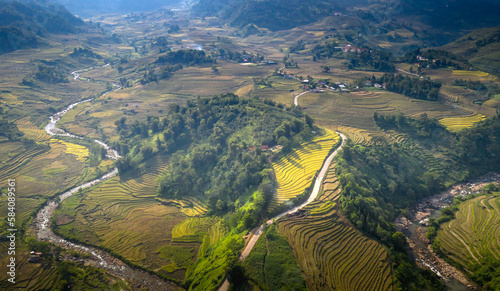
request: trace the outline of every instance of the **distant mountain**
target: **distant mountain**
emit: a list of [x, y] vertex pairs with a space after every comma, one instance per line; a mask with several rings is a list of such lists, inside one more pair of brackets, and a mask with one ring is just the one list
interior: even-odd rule
[[500, 2], [496, 0], [367, 0], [350, 1], [346, 0], [311, 0], [307, 1], [301, 0], [201, 0], [191, 8], [195, 16], [216, 16], [232, 26], [241, 27], [251, 24], [272, 30], [279, 30], [288, 29], [317, 21], [324, 17], [332, 15], [336, 12], [346, 13], [353, 16], [357, 16], [369, 22], [376, 21], [383, 22], [389, 19], [410, 18], [418, 22], [437, 29], [443, 29], [447, 32], [454, 33], [466, 29], [489, 27], [500, 24]]
[[0, 53], [7, 53], [19, 49], [36, 47], [38, 44], [37, 36], [44, 36], [50, 33], [73, 33], [77, 31], [77, 27], [83, 24], [83, 21], [73, 15], [61, 5], [56, 3], [45, 1], [34, 1], [30, 0], [12, 1], [0, 0]]
[[56, 0], [67, 8], [71, 12], [81, 17], [88, 18], [96, 15], [114, 13], [125, 13], [146, 11], [155, 10], [167, 6], [178, 6], [180, 7], [183, 0], [111, 0]]
[[500, 24], [500, 2], [497, 0], [400, 0], [402, 15], [420, 16], [423, 22], [435, 28], [443, 28], [449, 30], [474, 29], [494, 26]]
[[482, 29], [474, 31], [447, 45], [440, 47], [443, 49], [452, 52], [457, 55], [466, 58], [477, 69], [500, 76], [500, 26]]
[[233, 26], [239, 27], [243, 27], [249, 24], [254, 24], [260, 27], [267, 28], [271, 30], [279, 30], [290, 29], [294, 27], [314, 22], [337, 11], [344, 11], [343, 6], [338, 4], [338, 1], [309, 0], [310, 1], [296, 0], [200, 0], [192, 9], [194, 14], [200, 16], [217, 16]]

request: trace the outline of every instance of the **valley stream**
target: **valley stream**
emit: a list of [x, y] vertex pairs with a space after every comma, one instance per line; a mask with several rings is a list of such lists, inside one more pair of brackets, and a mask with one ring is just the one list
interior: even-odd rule
[[464, 197], [470, 194], [476, 194], [481, 193], [482, 188], [489, 183], [500, 181], [500, 174], [496, 173], [490, 173], [481, 177], [472, 180], [468, 182], [454, 185], [447, 190], [443, 192], [419, 201], [410, 212], [410, 219], [400, 215], [395, 221], [397, 230], [403, 232], [406, 236], [410, 246], [412, 255], [414, 256], [418, 265], [424, 268], [428, 268], [444, 280], [449, 290], [457, 291], [476, 290], [480, 289], [474, 284], [461, 272], [441, 258], [437, 254], [433, 252], [429, 241], [426, 236], [426, 232], [429, 218], [433, 218], [438, 219], [441, 215], [441, 209], [452, 204], [454, 197], [460, 196]]
[[[118, 174], [118, 169], [114, 168], [113, 170], [98, 178], [75, 187], [61, 194], [54, 199], [50, 201], [37, 213], [32, 226], [39, 241], [47, 241], [71, 250], [80, 251], [84, 252], [90, 255], [85, 258], [66, 256], [65, 260], [73, 261], [82, 263], [103, 269], [114, 275], [124, 279], [131, 283], [131, 287], [135, 290], [139, 289], [160, 290], [181, 290], [181, 288], [157, 276], [141, 270], [131, 267], [120, 260], [104, 251], [93, 247], [71, 242], [55, 234], [50, 228], [50, 220], [55, 210], [62, 201], [76, 193], [80, 190], [93, 186], [111, 178]], [[56, 124], [64, 114], [75, 108], [79, 104], [92, 101], [94, 99], [87, 99], [70, 105], [65, 109], [51, 116], [50, 120], [45, 129], [48, 134], [54, 136], [62, 136], [77, 139], [83, 139], [83, 137], [68, 133], [63, 130], [56, 127]], [[92, 141], [107, 150], [106, 157], [115, 160], [121, 156], [114, 150], [102, 141], [96, 139]], [[79, 79], [81, 72], [98, 68], [100, 67], [93, 67], [88, 69], [71, 72], [75, 80]], [[114, 84], [115, 90], [121, 89], [121, 86]], [[108, 66], [108, 64], [101, 67]]]

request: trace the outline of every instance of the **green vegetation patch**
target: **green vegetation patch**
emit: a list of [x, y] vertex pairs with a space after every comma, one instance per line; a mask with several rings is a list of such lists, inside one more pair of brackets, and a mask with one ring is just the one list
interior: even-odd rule
[[186, 269], [195, 263], [193, 261], [193, 252], [192, 254], [193, 249], [189, 249], [170, 245], [162, 246], [158, 251], [160, 257], [169, 261], [173, 263], [171, 265], [167, 265], [162, 267], [165, 271], [171, 272], [174, 270], [179, 268]]
[[308, 290], [305, 280], [296, 262], [291, 249], [284, 237], [279, 234], [276, 225], [272, 224], [263, 236], [262, 234], [255, 248], [251, 253], [245, 262], [245, 269], [247, 269], [249, 278], [263, 290]]

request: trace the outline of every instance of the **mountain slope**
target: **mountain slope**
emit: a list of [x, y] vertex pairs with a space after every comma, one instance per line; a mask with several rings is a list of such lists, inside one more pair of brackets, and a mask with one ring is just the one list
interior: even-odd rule
[[476, 30], [464, 36], [452, 43], [446, 45], [440, 48], [450, 51], [459, 56], [466, 58], [477, 69], [494, 74], [500, 75], [500, 26], [495, 27]]
[[73, 33], [77, 31], [77, 26], [83, 25], [83, 21], [73, 15], [61, 5], [56, 3], [39, 1], [40, 2], [30, 1], [10, 1], [0, 0], [0, 53], [5, 53], [24, 48], [32, 48], [38, 45], [37, 36], [45, 36], [49, 33]]
[[134, 0], [108, 0], [104, 1], [96, 0], [55, 0], [65, 6], [68, 10], [77, 15], [86, 18], [102, 14], [113, 13], [124, 13], [146, 11], [155, 10], [165, 6], [180, 6], [183, 0], [144, 0], [140, 1]]
[[262, 0], [258, 1], [254, 0], [202, 0], [192, 8], [195, 15], [203, 16], [216, 15], [233, 26], [242, 27], [252, 23], [260, 27], [267, 28], [271, 30], [282, 30], [287, 29], [313, 22], [332, 14], [337, 10], [343, 10], [342, 6], [336, 2], [330, 1], [312, 0], [307, 2], [299, 0]]

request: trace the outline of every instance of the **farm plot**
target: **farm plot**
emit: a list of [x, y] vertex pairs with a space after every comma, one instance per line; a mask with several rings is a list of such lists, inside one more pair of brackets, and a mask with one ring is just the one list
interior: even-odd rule
[[278, 221], [278, 228], [281, 234], [287, 238], [310, 290], [392, 290], [392, 274], [390, 261], [386, 249], [377, 242], [366, 237], [343, 220], [338, 212], [337, 200], [340, 192], [337, 179], [334, 172], [334, 164], [329, 169], [323, 183], [323, 194], [314, 202], [305, 207], [307, 214], [303, 216], [288, 216]]
[[[34, 210], [48, 198], [58, 192], [73, 186], [79, 181], [84, 173], [84, 163], [77, 161], [73, 155], [64, 155], [65, 147], [59, 144], [50, 147], [39, 145], [26, 145], [21, 142], [5, 142], [0, 144], [0, 155], [5, 158], [0, 164], [0, 183], [7, 185], [7, 179], [15, 179], [17, 185], [16, 189], [18, 202], [16, 222], [20, 225], [27, 220]], [[7, 197], [1, 194], [0, 199], [0, 215], [6, 215], [7, 207], [3, 207], [7, 202]]]
[[483, 257], [488, 254], [492, 255], [498, 260], [500, 260], [500, 193], [490, 195], [482, 195], [466, 201], [460, 205], [455, 217], [452, 221], [442, 224], [437, 236], [436, 242], [447, 255], [466, 269], [470, 267], [470, 262], [480, 262]]
[[464, 117], [452, 117], [440, 119], [439, 122], [444, 126], [450, 131], [455, 132], [459, 131], [462, 129], [472, 127], [473, 123], [479, 122], [485, 119], [485, 115], [481, 114], [476, 114], [476, 115]]
[[51, 136], [47, 134], [45, 130], [37, 127], [32, 124], [28, 119], [29, 118], [24, 118], [22, 119], [17, 121], [16, 123], [20, 131], [23, 132], [25, 137], [29, 139], [33, 140], [37, 142], [43, 142], [48, 140], [52, 137]]
[[299, 265], [311, 290], [391, 290], [392, 284], [391, 267], [386, 250], [378, 243], [364, 236], [358, 231], [347, 224], [340, 221], [337, 217], [334, 201], [317, 203], [310, 208], [310, 213], [305, 217], [286, 218], [278, 223], [279, 231], [287, 237]]
[[317, 137], [311, 142], [303, 145], [298, 149], [292, 152], [273, 164], [278, 185], [276, 193], [271, 202], [271, 210], [279, 205], [292, 199], [303, 193], [310, 185], [316, 173], [321, 167], [325, 158], [329, 152], [339, 139], [339, 136], [331, 131], [327, 131], [326, 135]]
[[68, 154], [72, 154], [76, 156], [79, 161], [83, 162], [87, 161], [86, 160], [89, 156], [89, 150], [85, 147], [77, 144], [66, 142], [62, 140], [54, 139], [50, 139], [50, 143], [53, 144], [58, 143], [64, 145], [66, 149], [65, 152]]
[[480, 71], [476, 71], [460, 70], [453, 70], [452, 73], [453, 75], [464, 76], [471, 76], [486, 77], [490, 74], [485, 72]]
[[460, 107], [442, 103], [412, 99], [402, 95], [382, 90], [377, 90], [373, 89], [369, 91], [354, 92], [350, 93], [344, 92], [327, 92], [320, 94], [306, 94], [300, 97], [299, 104], [304, 107], [306, 112], [315, 118], [317, 124], [326, 128], [338, 130], [345, 134], [356, 143], [361, 143], [367, 145], [371, 145], [371, 136], [380, 135], [380, 129], [377, 128], [373, 120], [373, 113], [376, 112], [386, 115], [395, 115], [400, 112], [407, 116], [414, 117], [419, 117], [422, 113], [426, 113], [430, 118], [441, 118], [463, 116], [467, 116], [471, 114], [463, 111]]
[[[173, 264], [169, 257], [179, 253], [178, 248], [185, 248], [186, 252], [192, 253], [191, 259], [196, 254], [201, 242], [196, 235], [200, 227], [209, 227], [217, 222], [205, 223], [202, 218], [192, 220], [181, 224], [187, 217], [182, 210], [190, 208], [192, 213], [206, 211], [206, 207], [192, 197], [188, 201], [174, 201], [170, 203], [155, 200], [157, 187], [156, 178], [166, 168], [168, 160], [166, 156], [157, 156], [155, 161], [151, 161], [146, 173], [136, 178], [121, 181], [118, 176], [92, 188], [86, 193], [78, 193], [64, 201], [55, 215], [60, 223], [58, 232], [65, 236], [92, 244], [107, 247], [133, 262], [149, 269], [163, 272], [169, 276], [183, 281], [186, 270], [185, 265], [179, 263]], [[172, 245], [173, 249], [166, 247], [159, 252], [159, 248]], [[71, 221], [64, 225], [62, 221]], [[168, 265], [168, 268], [161, 268]]]

